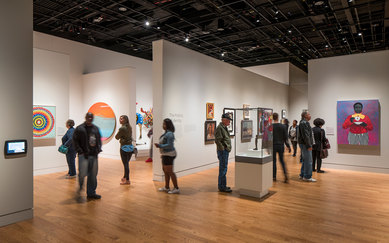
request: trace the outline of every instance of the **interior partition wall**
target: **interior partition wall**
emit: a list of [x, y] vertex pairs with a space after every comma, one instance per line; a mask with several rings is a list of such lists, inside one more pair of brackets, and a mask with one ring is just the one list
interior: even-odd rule
[[[323, 160], [323, 169], [327, 168], [331, 168], [389, 173], [389, 163], [388, 159], [389, 155], [389, 139], [389, 130], [386, 122], [389, 118], [388, 108], [389, 104], [389, 84], [388, 80], [389, 74], [389, 51], [381, 51], [376, 52], [318, 59], [309, 61], [309, 71], [308, 75], [309, 83], [308, 102], [313, 121], [317, 117], [323, 118], [325, 122], [324, 128], [331, 145], [328, 158]], [[378, 100], [380, 105], [379, 118], [379, 145], [374, 147], [373, 155], [371, 145], [354, 145], [345, 152], [337, 143], [337, 129], [338, 125], [342, 130], [342, 124], [338, 124], [337, 119], [337, 101], [348, 101], [349, 100]], [[366, 113], [367, 106], [362, 110]]]
[[[216, 151], [216, 144], [205, 142], [205, 121], [220, 122], [223, 109], [227, 107], [243, 107], [243, 104], [247, 104], [251, 107], [269, 107], [280, 111], [288, 105], [288, 86], [235, 66], [226, 63], [164, 40], [153, 42], [153, 85], [154, 129], [154, 142], [158, 141], [159, 136], [163, 133], [162, 124], [164, 118], [171, 118], [176, 128], [175, 137], [175, 144], [178, 156], [175, 161], [175, 172], [180, 176], [193, 173], [218, 166], [218, 161]], [[153, 161], [154, 179], [161, 180], [163, 176], [159, 151], [154, 149]], [[207, 118], [207, 103], [214, 103], [214, 114], [212, 118]], [[230, 159], [233, 160], [234, 150], [230, 155]], [[217, 178], [215, 178], [215, 186], [217, 183]]]
[[[0, 133], [0, 202], [0, 226], [6, 225], [33, 217], [33, 159], [32, 136], [32, 116], [33, 94], [33, 56], [32, 39], [33, 3], [29, 0], [21, 0], [19, 1], [2, 1], [0, 11], [0, 28], [2, 32], [0, 36], [0, 110], [2, 115], [0, 121], [1, 132]], [[22, 156], [7, 157], [4, 153], [4, 145], [6, 140], [14, 140], [17, 139], [27, 139], [27, 154]], [[9, 23], [12, 18], [12, 24]]]

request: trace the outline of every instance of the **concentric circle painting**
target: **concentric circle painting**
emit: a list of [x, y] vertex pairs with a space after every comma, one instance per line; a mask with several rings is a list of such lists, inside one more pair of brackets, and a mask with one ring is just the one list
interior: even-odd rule
[[99, 102], [94, 104], [89, 108], [88, 112], [90, 112], [94, 114], [94, 119], [93, 124], [94, 124], [99, 127], [102, 138], [102, 141], [108, 142], [107, 140], [112, 136], [115, 130], [116, 124], [116, 118], [114, 112], [111, 107], [107, 104], [103, 102]]
[[36, 139], [40, 139], [55, 138], [55, 106], [33, 106], [33, 138]]

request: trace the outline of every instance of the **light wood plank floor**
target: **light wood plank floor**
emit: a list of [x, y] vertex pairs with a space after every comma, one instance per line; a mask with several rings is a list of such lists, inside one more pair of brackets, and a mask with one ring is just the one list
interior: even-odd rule
[[[389, 175], [325, 169], [329, 173], [313, 175], [319, 180], [316, 184], [298, 181], [299, 162], [289, 154], [285, 155], [291, 179], [290, 184], [283, 184], [281, 167], [278, 172], [279, 181], [275, 182], [268, 197], [264, 201], [240, 196], [235, 192], [227, 194], [217, 192], [217, 167], [200, 173], [179, 178], [179, 185], [182, 192], [179, 196], [157, 192], [157, 188], [164, 184], [157, 182], [152, 182], [152, 165], [141, 161], [131, 162], [131, 186], [120, 186], [119, 182], [122, 175], [122, 163], [118, 160], [100, 158], [97, 192], [102, 195], [102, 200], [77, 203], [73, 198], [76, 186], [76, 180], [64, 180], [64, 172], [34, 177], [34, 219], [0, 228], [0, 242], [286, 242], [389, 242]], [[228, 184], [233, 187], [234, 165], [230, 163], [228, 174]]]

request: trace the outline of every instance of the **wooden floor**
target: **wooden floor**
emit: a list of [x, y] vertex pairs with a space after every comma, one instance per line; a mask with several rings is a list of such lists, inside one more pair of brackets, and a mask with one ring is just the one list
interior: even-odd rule
[[[299, 162], [286, 153], [286, 159], [291, 179], [289, 184], [282, 183], [282, 173], [279, 168], [278, 175], [279, 181], [275, 182], [268, 197], [263, 200], [241, 197], [235, 192], [227, 194], [217, 192], [217, 168], [192, 175], [179, 178], [180, 196], [157, 192], [157, 188], [164, 184], [152, 181], [152, 165], [141, 161], [131, 162], [131, 186], [120, 186], [119, 182], [122, 175], [122, 165], [120, 161], [109, 159], [100, 159], [97, 192], [102, 195], [102, 200], [77, 203], [74, 199], [76, 180], [65, 180], [63, 173], [58, 173], [34, 177], [34, 219], [0, 228], [0, 242], [286, 242], [389, 242], [389, 175], [335, 170], [326, 169], [327, 173], [314, 175], [318, 180], [317, 184], [298, 181]], [[228, 174], [228, 184], [233, 187], [234, 165], [230, 163]]]

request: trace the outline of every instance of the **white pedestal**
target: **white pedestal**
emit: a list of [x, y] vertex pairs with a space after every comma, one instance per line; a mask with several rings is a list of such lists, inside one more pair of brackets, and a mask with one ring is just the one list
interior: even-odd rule
[[255, 162], [249, 159], [250, 162], [244, 162], [236, 161], [235, 166], [235, 189], [238, 190], [241, 195], [243, 195], [260, 198], [268, 194], [268, 190], [272, 185], [272, 161], [266, 160], [266, 162], [262, 160]]

